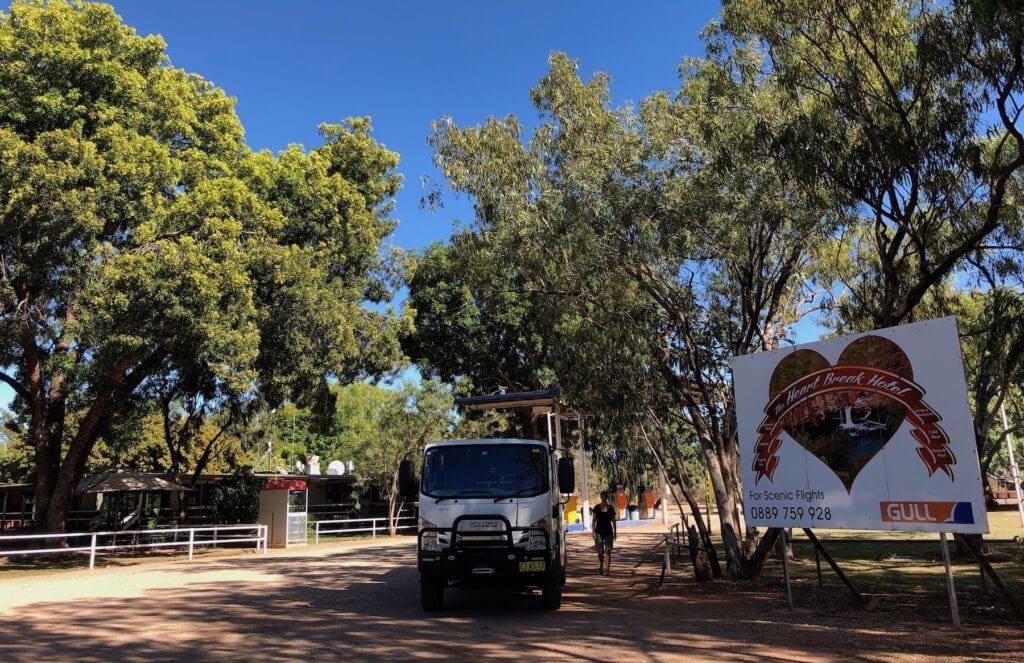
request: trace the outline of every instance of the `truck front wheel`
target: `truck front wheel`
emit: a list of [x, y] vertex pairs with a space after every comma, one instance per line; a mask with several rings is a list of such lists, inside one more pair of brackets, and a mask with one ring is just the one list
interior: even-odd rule
[[441, 582], [434, 580], [422, 579], [420, 585], [421, 604], [423, 610], [427, 612], [432, 612], [441, 610], [443, 606], [443, 597], [445, 585]]
[[557, 610], [561, 607], [563, 576], [561, 568], [555, 568], [547, 577], [542, 587], [542, 608], [549, 610]]

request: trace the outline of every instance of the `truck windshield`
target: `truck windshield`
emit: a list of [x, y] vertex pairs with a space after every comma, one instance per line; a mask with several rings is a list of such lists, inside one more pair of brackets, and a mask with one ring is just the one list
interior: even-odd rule
[[499, 445], [468, 445], [436, 446], [425, 453], [423, 469], [422, 492], [426, 495], [437, 498], [470, 497], [474, 498], [531, 497], [545, 493], [548, 489], [548, 451], [544, 446], [519, 444]]

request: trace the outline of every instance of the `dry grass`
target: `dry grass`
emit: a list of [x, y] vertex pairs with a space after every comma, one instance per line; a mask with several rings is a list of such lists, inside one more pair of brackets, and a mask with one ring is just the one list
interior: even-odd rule
[[[869, 599], [869, 608], [873, 610], [916, 613], [929, 618], [940, 618], [949, 612], [945, 574], [938, 533], [819, 530], [815, 534], [853, 584]], [[848, 609], [854, 600], [824, 559], [820, 559], [821, 579], [819, 583], [814, 547], [801, 530], [793, 530], [793, 559], [790, 568], [795, 605], [824, 611]], [[958, 551], [950, 536], [946, 536], [950, 543], [954, 581], [961, 613], [976, 621], [1012, 621], [1017, 620], [1007, 601], [980, 572], [979, 565], [967, 550]], [[1009, 591], [1021, 600], [1024, 596], [1024, 548], [1019, 542], [1024, 533], [1017, 511], [989, 512], [990, 533], [985, 536], [985, 556]], [[764, 581], [775, 584], [782, 580], [782, 564], [775, 562], [766, 568]]]

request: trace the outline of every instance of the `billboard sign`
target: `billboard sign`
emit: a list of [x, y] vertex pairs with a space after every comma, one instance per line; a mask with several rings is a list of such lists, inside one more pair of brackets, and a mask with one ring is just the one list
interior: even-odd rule
[[734, 379], [747, 524], [757, 526], [936, 531], [978, 533], [988, 532], [982, 485], [955, 318], [950, 317], [734, 358]]

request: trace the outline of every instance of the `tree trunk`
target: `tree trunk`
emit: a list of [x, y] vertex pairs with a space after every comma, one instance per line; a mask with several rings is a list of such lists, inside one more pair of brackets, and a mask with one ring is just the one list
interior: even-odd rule
[[[30, 405], [33, 411], [30, 426], [30, 434], [36, 446], [37, 473], [36, 482], [36, 530], [60, 533], [65, 532], [75, 487], [82, 476], [90, 453], [111, 410], [114, 398], [119, 393], [132, 391], [148, 373], [146, 369], [160, 356], [153, 354], [139, 365], [140, 356], [130, 356], [121, 359], [108, 373], [106, 381], [79, 423], [77, 431], [68, 443], [66, 454], [61, 458], [64, 434], [67, 395], [60, 386], [63, 382], [62, 376], [56, 376], [51, 384], [51, 403], [43, 393], [41, 371], [38, 380], [30, 381], [33, 397]], [[135, 370], [128, 374], [134, 365]]]
[[[709, 525], [701, 513], [699, 504], [688, 482], [688, 478], [683, 471], [683, 464], [677, 450], [670, 446], [673, 457], [673, 468], [676, 479], [685, 500], [693, 516], [697, 534], [701, 541], [701, 551], [704, 555], [704, 561], [709, 564], [714, 577], [721, 579], [722, 575], [716, 549], [712, 541]], [[665, 469], [657, 450], [647, 441], [658, 462], [667, 476], [671, 476]], [[702, 570], [695, 568], [695, 573], [700, 574]], [[670, 488], [677, 502], [674, 489]], [[681, 503], [679, 512], [683, 512]]]
[[404, 501], [399, 499], [400, 497], [398, 489], [398, 479], [399, 473], [397, 469], [392, 472], [390, 489], [388, 493], [388, 525], [390, 537], [397, 536], [397, 519], [400, 512], [401, 506]]
[[728, 574], [734, 578], [741, 577], [743, 573], [743, 558], [737, 535], [740, 529], [737, 513], [739, 504], [736, 497], [740, 489], [735, 480], [738, 476], [739, 464], [738, 455], [728, 453], [729, 449], [720, 455], [707, 445], [703, 445], [708, 469], [717, 506], [717, 510], [723, 533], [728, 527], [732, 536], [723, 536], [723, 542]]
[[764, 563], [772, 549], [775, 545], [782, 532], [782, 528], [769, 528], [761, 538], [753, 555], [745, 560], [743, 569], [744, 575], [747, 579], [755, 579], [759, 577], [763, 567]]

